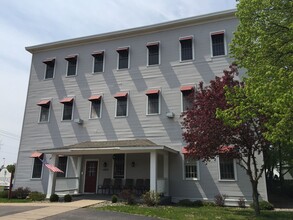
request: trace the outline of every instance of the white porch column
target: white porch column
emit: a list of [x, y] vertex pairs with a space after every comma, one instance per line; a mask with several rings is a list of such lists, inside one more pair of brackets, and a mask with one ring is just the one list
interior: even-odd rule
[[77, 177], [78, 178], [76, 188], [78, 189], [74, 190], [74, 194], [78, 194], [80, 189], [80, 185], [81, 179], [80, 177], [81, 171], [82, 158], [83, 157], [79, 156], [78, 155], [77, 162], [75, 173], [75, 177]]
[[150, 153], [150, 190], [156, 192], [157, 192], [157, 152], [155, 151]]
[[[46, 198], [50, 198], [51, 195], [55, 193], [56, 177], [56, 173], [55, 173], [51, 171], [49, 171], [48, 185], [47, 189], [47, 193]], [[52, 154], [52, 156], [50, 161], [51, 165], [52, 163], [55, 167], [57, 162], [58, 158], [57, 160], [57, 155]]]
[[168, 197], [169, 193], [169, 153], [167, 152], [165, 152], [163, 156], [164, 156], [164, 171], [165, 187], [165, 193]]

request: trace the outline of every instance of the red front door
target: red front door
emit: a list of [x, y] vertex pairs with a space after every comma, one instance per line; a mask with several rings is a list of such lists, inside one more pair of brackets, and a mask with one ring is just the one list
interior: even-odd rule
[[96, 193], [97, 176], [97, 172], [98, 162], [96, 161], [88, 161], [86, 162], [86, 166], [85, 181], [84, 192], [91, 193]]

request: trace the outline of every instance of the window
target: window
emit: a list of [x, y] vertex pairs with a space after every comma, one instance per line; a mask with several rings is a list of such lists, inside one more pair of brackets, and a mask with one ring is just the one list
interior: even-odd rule
[[184, 38], [180, 38], [181, 60], [182, 61], [188, 60], [192, 60], [193, 58], [193, 44], [192, 39], [193, 41], [192, 37], [182, 37]]
[[117, 49], [118, 55], [118, 69], [125, 69], [129, 68], [129, 48], [127, 47], [123, 48], [119, 48]]
[[182, 99], [182, 107], [181, 111], [183, 112], [192, 107], [192, 103], [193, 99], [191, 98], [193, 98], [192, 94], [194, 94], [194, 87], [192, 86], [181, 86], [180, 91], [181, 89]]
[[93, 72], [95, 73], [99, 72], [103, 72], [104, 70], [104, 51], [96, 51], [98, 52], [94, 52], [92, 55], [94, 59], [94, 65]]
[[42, 174], [43, 162], [42, 163], [43, 158], [43, 154], [42, 154], [38, 157], [34, 157], [34, 161], [33, 168], [32, 178], [41, 178]]
[[67, 97], [60, 101], [63, 105], [63, 114], [62, 119], [63, 121], [68, 120], [72, 120], [73, 112], [73, 98]]
[[185, 179], [198, 179], [198, 171], [197, 160], [184, 154], [184, 163], [185, 175]]
[[58, 165], [57, 167], [65, 173], [57, 172], [57, 177], [64, 177], [66, 176], [67, 166], [67, 161], [68, 157], [66, 156], [60, 156], [58, 159]]
[[225, 55], [225, 45], [224, 32], [215, 32], [217, 33], [213, 33], [211, 34], [212, 48], [212, 56], [216, 56]]
[[230, 158], [225, 158], [220, 155], [219, 158], [220, 177], [220, 180], [234, 180], [236, 179], [235, 168], [235, 160]]
[[76, 75], [77, 65], [77, 55], [70, 55], [66, 57], [65, 60], [67, 60], [67, 76], [72, 76]]
[[101, 96], [99, 95], [95, 95], [91, 96], [88, 100], [90, 101], [90, 119], [99, 118], [101, 117]]
[[157, 42], [155, 43], [149, 43], [147, 44], [148, 54], [148, 65], [155, 65], [159, 64], [159, 43]]
[[123, 154], [114, 154], [113, 157], [114, 163], [113, 178], [124, 178], [124, 174], [125, 160], [125, 155]]
[[54, 75], [55, 62], [55, 58], [49, 58], [45, 60], [44, 59], [43, 63], [46, 64], [45, 77], [43, 78], [48, 79], [52, 79]]
[[160, 90], [153, 89], [155, 90], [149, 90], [146, 92], [147, 98], [147, 113], [148, 115], [155, 114], [159, 114], [160, 112], [160, 100], [159, 96]]
[[41, 100], [38, 104], [37, 102], [38, 107], [39, 105], [41, 109], [40, 108], [40, 113], [39, 122], [47, 122], [49, 121], [50, 105], [50, 100]]
[[116, 98], [116, 117], [123, 116], [127, 116], [127, 110], [128, 106], [127, 103], [127, 99], [128, 93], [126, 92], [118, 92], [120, 93], [116, 93], [114, 97]]

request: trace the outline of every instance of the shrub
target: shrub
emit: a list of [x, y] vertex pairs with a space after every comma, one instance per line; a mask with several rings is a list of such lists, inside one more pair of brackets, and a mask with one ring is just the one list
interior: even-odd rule
[[180, 200], [178, 203], [179, 206], [185, 206], [190, 207], [194, 205], [193, 202], [188, 199], [182, 199], [184, 200]]
[[213, 202], [208, 201], [204, 201], [202, 202], [203, 206], [212, 207], [217, 205]]
[[[274, 210], [274, 206], [270, 203], [266, 201], [260, 201], [259, 204], [260, 210]], [[252, 208], [254, 208], [254, 203], [251, 203], [250, 206]]]
[[112, 203], [117, 203], [118, 199], [119, 198], [115, 195], [114, 194], [111, 198]]
[[28, 187], [24, 188], [22, 187], [20, 187], [16, 189], [12, 192], [12, 197], [20, 199], [24, 199], [27, 198], [28, 194], [29, 196], [30, 190]]
[[59, 200], [59, 196], [56, 194], [52, 194], [50, 197], [50, 202], [58, 202]]
[[64, 197], [64, 202], [71, 202], [72, 200], [72, 196], [70, 194], [66, 194]]
[[43, 201], [46, 197], [46, 195], [42, 193], [35, 191], [31, 192], [30, 191], [29, 196], [28, 194], [30, 200], [35, 201]]
[[195, 207], [199, 207], [203, 206], [203, 201], [201, 200], [197, 200], [193, 202], [193, 204]]
[[144, 204], [146, 204], [148, 206], [155, 206], [159, 204], [160, 200], [160, 195], [157, 193], [153, 191], [149, 191], [144, 194], [142, 196]]
[[245, 204], [245, 199], [243, 198], [239, 198], [238, 202], [238, 206], [241, 208], [245, 208], [246, 207]]
[[135, 204], [135, 196], [132, 190], [126, 189], [127, 190], [123, 190], [120, 194], [120, 197], [127, 202], [127, 204], [131, 205], [134, 204]]
[[214, 197], [214, 201], [217, 206], [223, 207], [225, 204], [225, 200], [227, 197], [227, 195], [223, 194], [218, 194]]
[[8, 198], [8, 191], [1, 191], [0, 194], [0, 198]]

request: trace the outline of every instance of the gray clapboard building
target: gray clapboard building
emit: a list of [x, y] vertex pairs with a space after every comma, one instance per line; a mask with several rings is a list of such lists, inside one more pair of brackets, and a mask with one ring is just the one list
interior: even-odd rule
[[[238, 22], [234, 15], [235, 11], [231, 10], [142, 27], [39, 45], [25, 48], [32, 54], [32, 61], [22, 134], [18, 157], [14, 187], [27, 186], [32, 190], [46, 193], [48, 197], [53, 193], [62, 194], [107, 193], [107, 183], [115, 184], [113, 189], [119, 190], [121, 185], [133, 185], [142, 190], [152, 190], [171, 196], [174, 202], [182, 199], [203, 200], [212, 200], [216, 194], [227, 194], [227, 202], [234, 203], [241, 198], [252, 201], [252, 192], [249, 180], [244, 170], [237, 165], [235, 160], [225, 160], [220, 157], [207, 164], [186, 157], [184, 149], [185, 144], [182, 139], [181, 114], [190, 105], [187, 97], [201, 80], [206, 84], [217, 75], [221, 75], [223, 70], [227, 68], [230, 62], [229, 55], [229, 46]], [[259, 193], [262, 199], [267, 200], [266, 184], [264, 178], [259, 182]], [[55, 173], [46, 168], [48, 164], [54, 165], [65, 173]]]

